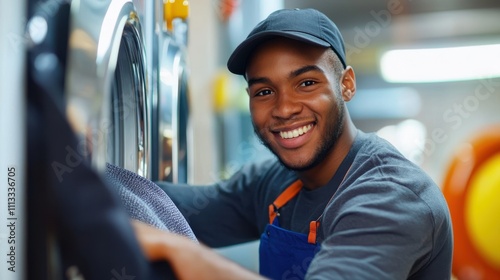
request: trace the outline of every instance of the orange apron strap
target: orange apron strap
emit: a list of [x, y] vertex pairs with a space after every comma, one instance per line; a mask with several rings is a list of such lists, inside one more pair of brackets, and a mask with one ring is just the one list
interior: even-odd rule
[[294, 182], [283, 191], [269, 207], [269, 216], [270, 224], [272, 224], [277, 214], [276, 210], [280, 208], [284, 205], [295, 196], [298, 194], [302, 187], [303, 186], [302, 181], [298, 180]]
[[318, 226], [319, 228], [320, 222], [318, 221], [311, 221], [310, 223], [310, 227], [308, 237], [308, 243], [313, 244], [317, 243], [316, 242], [317, 232]]

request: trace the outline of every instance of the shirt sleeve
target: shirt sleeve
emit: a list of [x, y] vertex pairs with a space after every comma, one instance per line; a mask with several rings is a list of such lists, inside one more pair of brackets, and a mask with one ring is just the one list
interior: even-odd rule
[[163, 182], [158, 183], [167, 193], [185, 217], [199, 241], [211, 247], [222, 247], [250, 241], [258, 239], [266, 221], [262, 219], [262, 212], [268, 209], [264, 206], [267, 200], [268, 193], [263, 190], [272, 182], [274, 176], [279, 176], [279, 172], [275, 172], [278, 165], [273, 161], [264, 161], [264, 162], [246, 165], [228, 180], [211, 185], [203, 186], [176, 185]]
[[431, 256], [433, 240], [434, 223], [431, 211], [425, 202], [409, 189], [387, 181], [364, 183], [350, 187], [337, 196], [325, 211], [323, 222], [324, 240], [321, 245], [321, 249], [313, 260], [308, 271], [306, 279], [406, 279], [421, 266], [428, 262]]

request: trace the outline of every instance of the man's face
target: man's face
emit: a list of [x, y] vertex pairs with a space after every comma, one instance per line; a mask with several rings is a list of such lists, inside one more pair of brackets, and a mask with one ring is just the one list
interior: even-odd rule
[[250, 102], [250, 111], [255, 132], [261, 140], [280, 160], [289, 169], [300, 171], [307, 170], [323, 162], [326, 158], [333, 157], [333, 148], [342, 130], [344, 111], [344, 103], [341, 97], [338, 78], [335, 77], [331, 60], [327, 59], [329, 49], [315, 46], [288, 39], [274, 39], [263, 44], [255, 51], [248, 64], [246, 72]]

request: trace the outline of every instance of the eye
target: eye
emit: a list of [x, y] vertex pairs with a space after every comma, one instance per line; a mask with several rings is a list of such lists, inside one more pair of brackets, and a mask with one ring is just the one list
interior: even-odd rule
[[315, 83], [316, 85], [316, 82], [312, 80], [307, 80], [303, 82], [299, 85], [301, 86], [305, 86], [305, 87], [314, 85]]
[[255, 93], [254, 96], [263, 96], [268, 95], [272, 93], [272, 91], [268, 89], [264, 89], [266, 90], [262, 90]]

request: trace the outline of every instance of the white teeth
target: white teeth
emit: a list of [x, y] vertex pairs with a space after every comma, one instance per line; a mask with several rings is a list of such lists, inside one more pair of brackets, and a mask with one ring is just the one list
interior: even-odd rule
[[288, 139], [297, 137], [304, 134], [309, 131], [312, 127], [312, 125], [311, 124], [295, 129], [291, 131], [284, 131], [280, 132], [280, 136], [284, 139]]

